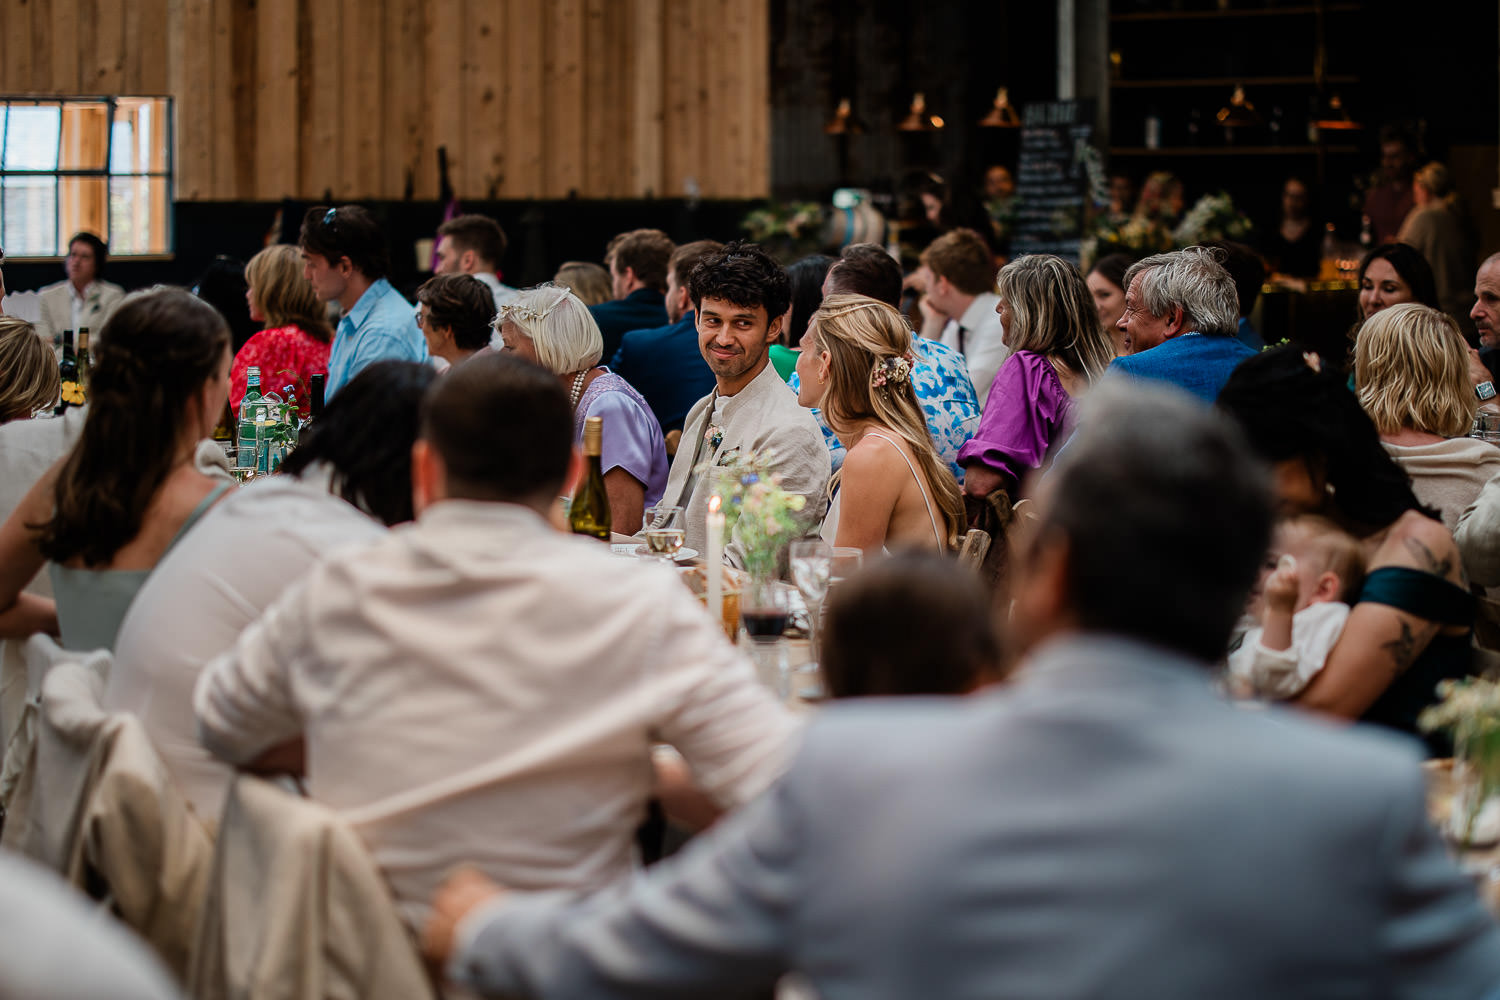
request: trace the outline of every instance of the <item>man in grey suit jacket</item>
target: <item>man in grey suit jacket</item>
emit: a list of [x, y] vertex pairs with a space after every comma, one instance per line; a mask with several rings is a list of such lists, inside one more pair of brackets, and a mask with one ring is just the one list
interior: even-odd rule
[[1386, 734], [1333, 728], [1287, 711], [1240, 711], [1216, 697], [1211, 676], [1268, 540], [1270, 504], [1266, 477], [1233, 428], [1169, 389], [1115, 383], [1092, 390], [1076, 435], [1036, 493], [1040, 518], [1017, 559], [1015, 637], [1028, 652], [1015, 682], [964, 700], [873, 701], [829, 707], [811, 724], [801, 753], [781, 783], [659, 869], [612, 893], [585, 900], [503, 893], [469, 876], [450, 881], [423, 942], [453, 978], [491, 994], [585, 998], [714, 995], [762, 987], [789, 970], [803, 974], [823, 999], [1058, 998], [1481, 997], [1500, 985], [1500, 935], [1427, 821], [1418, 748]]
[[79, 232], [70, 240], [68, 256], [65, 261], [66, 280], [44, 287], [40, 293], [40, 317], [36, 325], [40, 336], [61, 354], [63, 331], [88, 328], [94, 338], [125, 294], [120, 286], [101, 280], [107, 257], [107, 245], [91, 233]]

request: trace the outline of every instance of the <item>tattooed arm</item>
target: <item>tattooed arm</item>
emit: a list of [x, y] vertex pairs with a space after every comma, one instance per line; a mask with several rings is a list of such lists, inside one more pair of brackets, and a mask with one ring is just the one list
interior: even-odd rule
[[[1358, 719], [1421, 654], [1440, 629], [1440, 625], [1388, 605], [1361, 603], [1354, 606], [1340, 637], [1328, 657], [1324, 668], [1296, 699], [1301, 707], [1349, 719]], [[1397, 566], [1420, 570], [1468, 588], [1454, 541], [1441, 523], [1410, 511], [1395, 522], [1369, 562], [1369, 570]]]

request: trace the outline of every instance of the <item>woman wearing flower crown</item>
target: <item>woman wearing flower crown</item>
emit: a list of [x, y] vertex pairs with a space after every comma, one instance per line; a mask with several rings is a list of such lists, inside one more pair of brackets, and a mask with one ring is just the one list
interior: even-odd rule
[[858, 547], [871, 553], [908, 546], [946, 552], [963, 527], [963, 505], [956, 481], [936, 452], [911, 384], [911, 333], [900, 313], [889, 305], [863, 296], [833, 295], [826, 298], [810, 323], [797, 364], [800, 381], [799, 402], [806, 407], [820, 407], [827, 423], [847, 449], [846, 461], [831, 483], [834, 492], [821, 535], [835, 545]]
[[581, 444], [585, 419], [590, 415], [603, 417], [602, 465], [612, 520], [617, 530], [631, 531], [642, 522], [645, 509], [659, 502], [667, 481], [669, 463], [660, 426], [645, 400], [628, 382], [599, 364], [603, 349], [602, 334], [587, 306], [566, 286], [546, 284], [524, 290], [500, 307], [495, 323], [504, 343], [504, 350], [540, 365], [557, 375], [569, 392], [575, 415], [575, 439]]
[[1073, 401], [1104, 373], [1115, 353], [1102, 328], [1088, 285], [1076, 267], [1059, 257], [1036, 253], [1013, 261], [1000, 270], [997, 287], [1005, 343], [1012, 351], [998, 373], [974, 438], [959, 451], [958, 462], [965, 467], [964, 494], [979, 500], [1003, 488], [1013, 502], [1025, 473], [1042, 465], [1065, 440], [1072, 427]]

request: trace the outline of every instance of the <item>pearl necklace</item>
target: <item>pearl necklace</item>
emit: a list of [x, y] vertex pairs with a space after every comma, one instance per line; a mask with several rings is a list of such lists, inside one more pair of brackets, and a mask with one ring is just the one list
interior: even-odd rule
[[570, 409], [576, 409], [583, 389], [587, 374], [587, 370], [577, 372], [571, 391], [570, 404]]

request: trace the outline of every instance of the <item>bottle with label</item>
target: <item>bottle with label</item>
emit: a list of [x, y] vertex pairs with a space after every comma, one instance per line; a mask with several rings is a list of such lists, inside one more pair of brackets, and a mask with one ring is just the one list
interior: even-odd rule
[[86, 401], [90, 387], [92, 367], [89, 341], [90, 337], [89, 328], [80, 326], [77, 337], [77, 355], [76, 359], [78, 383]]
[[1143, 145], [1149, 149], [1160, 149], [1161, 143], [1162, 119], [1159, 110], [1153, 106], [1148, 110], [1144, 124], [1144, 138]]
[[55, 411], [57, 415], [62, 415], [69, 405], [82, 405], [85, 401], [82, 389], [78, 381], [78, 370], [74, 345], [74, 332], [70, 329], [63, 332], [61, 359], [59, 366], [60, 386], [60, 396], [58, 405]]
[[264, 475], [270, 473], [270, 456], [272, 445], [270, 426], [268, 422], [267, 407], [263, 405], [256, 406], [254, 421], [254, 467], [258, 475]]
[[569, 525], [572, 532], [592, 536], [608, 543], [611, 536], [611, 514], [602, 469], [602, 417], [588, 417], [585, 421], [584, 436], [584, 453], [587, 464], [586, 472], [575, 491], [569, 511]]
[[247, 388], [240, 407], [237, 430], [237, 466], [243, 468], [255, 468], [256, 450], [257, 446], [255, 422], [255, 408], [261, 398], [260, 383], [260, 370], [258, 366], [250, 366], [247, 370]]

